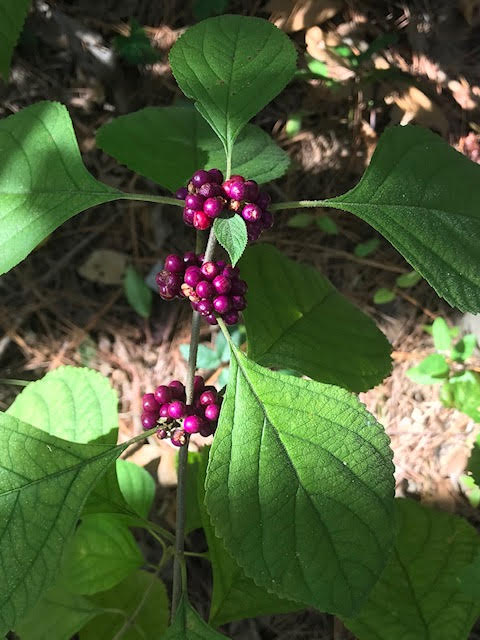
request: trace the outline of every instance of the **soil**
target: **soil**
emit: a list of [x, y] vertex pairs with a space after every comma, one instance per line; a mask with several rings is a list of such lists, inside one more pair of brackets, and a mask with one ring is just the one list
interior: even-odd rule
[[[274, 199], [324, 198], [345, 192], [360, 179], [381, 131], [392, 122], [415, 122], [433, 128], [474, 161], [480, 161], [480, 87], [478, 3], [418, 0], [400, 3], [352, 2], [321, 2], [341, 7], [320, 28], [359, 50], [382, 33], [397, 36], [378, 56], [377, 68], [396, 68], [409, 77], [385, 74], [368, 83], [365, 78], [374, 68], [374, 60], [365, 67], [364, 76], [344, 79], [332, 87], [318, 76], [298, 79], [254, 119], [291, 155], [292, 167], [286, 176], [269, 187]], [[170, 207], [139, 202], [107, 204], [78, 215], [58, 229], [21, 264], [0, 280], [0, 359], [2, 379], [34, 380], [60, 365], [89, 366], [108, 376], [120, 397], [120, 437], [123, 441], [140, 432], [141, 395], [166, 379], [185, 378], [186, 364], [177, 347], [188, 342], [190, 313], [184, 306], [155, 298], [151, 317], [144, 321], [128, 306], [119, 277], [111, 285], [83, 278], [81, 266], [98, 250], [113, 250], [145, 276], [169, 253], [189, 249], [192, 239]], [[0, 84], [0, 116], [7, 116], [39, 100], [58, 100], [68, 106], [86, 165], [97, 178], [120, 189], [163, 193], [155, 184], [125, 168], [95, 147], [95, 131], [111, 118], [151, 105], [168, 105], [182, 98], [168, 66], [168, 51], [184, 28], [194, 22], [191, 6], [171, 0], [160, 3], [143, 0], [65, 1], [35, 1], [13, 61], [9, 83]], [[315, 226], [297, 229], [287, 225], [292, 213], [279, 214], [274, 229], [263, 237], [293, 258], [317, 266], [341, 292], [375, 320], [393, 345], [393, 375], [360, 398], [389, 432], [395, 457], [397, 492], [466, 516], [478, 527], [479, 517], [462, 492], [460, 483], [479, 425], [455, 410], [444, 408], [438, 398], [438, 388], [413, 384], [404, 373], [432, 350], [432, 339], [421, 327], [441, 315], [452, 325], [470, 321], [452, 309], [423, 281], [411, 289], [396, 289], [397, 297], [391, 304], [375, 305], [372, 296], [379, 287], [395, 288], [395, 278], [411, 268], [384, 239], [374, 253], [364, 258], [354, 255], [356, 245], [377, 235], [370, 227], [347, 213], [328, 211], [340, 232], [330, 236]], [[231, 623], [222, 630], [234, 640], [347, 640], [353, 637], [331, 616], [309, 612]], [[171, 526], [174, 522], [175, 453], [167, 444], [153, 440], [128, 453], [131, 459], [147, 467], [159, 481], [155, 515]], [[126, 34], [131, 17], [145, 27], [159, 58], [154, 64], [131, 65], [117, 55], [112, 44], [115, 35]], [[192, 602], [205, 614], [211, 585], [207, 562], [192, 558], [190, 569]], [[273, 11], [261, 0], [240, 3], [231, 0], [228, 11], [270, 18]], [[308, 23], [291, 35], [298, 50], [300, 66], [305, 69], [305, 32], [317, 22]], [[1, 383], [0, 409], [5, 410], [22, 386]], [[294, 113], [302, 113], [301, 131], [289, 138], [285, 124]], [[330, 62], [331, 77], [343, 78], [341, 59]], [[213, 342], [216, 329], [202, 327], [202, 342]], [[188, 539], [189, 548], [199, 548], [204, 542], [195, 534]], [[469, 366], [480, 370], [478, 350]], [[215, 381], [221, 371], [207, 371], [210, 381]], [[480, 626], [470, 637], [480, 638]]]

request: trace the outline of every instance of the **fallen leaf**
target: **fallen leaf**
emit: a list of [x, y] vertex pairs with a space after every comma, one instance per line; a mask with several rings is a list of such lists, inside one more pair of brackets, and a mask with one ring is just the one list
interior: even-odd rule
[[448, 123], [447, 119], [439, 107], [428, 98], [425, 94], [415, 87], [409, 87], [400, 93], [391, 94], [385, 97], [385, 103], [394, 105], [391, 115], [392, 123], [404, 125], [412, 122], [435, 130], [446, 137], [448, 130]]
[[270, 0], [265, 9], [271, 13], [270, 21], [274, 23], [277, 27], [287, 32], [296, 32], [324, 22], [336, 15], [343, 5], [343, 0]]
[[100, 249], [92, 252], [85, 262], [79, 267], [78, 271], [79, 275], [86, 279], [96, 283], [110, 285], [122, 284], [128, 257], [126, 254], [117, 251], [104, 249]]

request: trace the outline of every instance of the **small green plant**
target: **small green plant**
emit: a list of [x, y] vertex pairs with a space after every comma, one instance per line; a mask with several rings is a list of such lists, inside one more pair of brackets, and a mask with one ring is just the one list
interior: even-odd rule
[[130, 23], [130, 32], [128, 36], [118, 35], [113, 40], [113, 45], [119, 57], [132, 65], [151, 64], [159, 60], [159, 53], [153, 47], [145, 31], [137, 21], [132, 19]]
[[[214, 640], [223, 637], [218, 626], [241, 618], [313, 608], [338, 615], [360, 640], [465, 640], [480, 606], [472, 582], [478, 575], [479, 534], [463, 519], [394, 497], [393, 456], [385, 431], [355, 395], [378, 384], [391, 370], [390, 345], [373, 321], [348, 301], [314, 268], [287, 258], [271, 244], [255, 243], [284, 210], [335, 208], [358, 216], [391, 242], [452, 307], [480, 312], [480, 169], [432, 132], [416, 127], [387, 128], [361, 181], [346, 194], [327, 199], [274, 202], [262, 185], [285, 174], [289, 159], [264, 130], [248, 122], [294, 78], [297, 57], [291, 40], [267, 21], [230, 14], [201, 22], [183, 33], [169, 54], [176, 82], [194, 106], [148, 108], [115, 119], [97, 132], [98, 147], [173, 195], [123, 192], [95, 179], [83, 164], [67, 109], [58, 103], [39, 102], [0, 122], [0, 272], [11, 270], [62, 223], [90, 207], [120, 199], [161, 203], [180, 214], [191, 233], [191, 251], [168, 255], [156, 281], [163, 302], [176, 298], [193, 309], [186, 381], [153, 380], [143, 397], [142, 434], [118, 445], [117, 399], [107, 380], [89, 369], [61, 368], [26, 386], [0, 420], [0, 636], [14, 629], [21, 640], [112, 639]], [[176, 531], [164, 530], [151, 512], [152, 482], [143, 471], [118, 459], [128, 446], [153, 436], [179, 448]], [[186, 532], [201, 526], [206, 536], [213, 579], [208, 625], [188, 602], [187, 567]], [[220, 328], [231, 354], [227, 388], [212, 388], [197, 371], [201, 321]], [[152, 566], [136, 544], [130, 528], [143, 528], [158, 545], [160, 560]], [[136, 298], [138, 277], [131, 271], [125, 289], [137, 310], [148, 311], [146, 300]], [[190, 438], [212, 437], [212, 444], [196, 456], [189, 455]], [[243, 320], [247, 349], [240, 349], [229, 329]], [[173, 576], [170, 606], [160, 574], [171, 563]], [[470, 347], [465, 342], [448, 356], [463, 361]]]

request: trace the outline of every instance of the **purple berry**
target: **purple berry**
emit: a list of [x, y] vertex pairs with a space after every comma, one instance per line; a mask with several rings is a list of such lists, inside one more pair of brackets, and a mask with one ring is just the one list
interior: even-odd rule
[[148, 393], [143, 396], [142, 401], [143, 411], [153, 413], [158, 413], [160, 406], [157, 402], [153, 393]]
[[203, 437], [207, 437], [211, 435], [214, 431], [214, 427], [212, 424], [204, 423], [204, 424], [200, 429], [200, 433]]
[[223, 182], [222, 186], [225, 193], [229, 198], [231, 195], [230, 188], [231, 190], [231, 186], [233, 183], [235, 181], [230, 178], [224, 182]]
[[184, 402], [180, 400], [175, 400], [169, 404], [168, 411], [168, 415], [173, 419], [177, 420], [185, 417], [186, 413], [186, 406]]
[[220, 409], [219, 405], [215, 404], [211, 404], [205, 407], [205, 418], [211, 421], [216, 421], [218, 418], [220, 413]]
[[238, 279], [237, 279], [232, 282], [231, 295], [243, 295], [247, 292], [248, 286], [247, 288], [247, 284], [244, 280]]
[[205, 316], [205, 318], [208, 324], [213, 325], [217, 325], [218, 323], [216, 316], [212, 313]]
[[156, 426], [157, 421], [158, 417], [157, 413], [144, 412], [141, 416], [141, 421], [142, 425], [145, 430], [148, 430]]
[[233, 181], [230, 186], [230, 197], [234, 200], [242, 201], [245, 197], [245, 187], [243, 181]]
[[204, 378], [198, 375], [194, 377], [194, 384], [193, 389], [194, 387], [194, 393], [197, 394], [201, 392], [204, 388], [205, 385]]
[[168, 386], [171, 391], [172, 398], [175, 399], [180, 399], [184, 398], [185, 394], [185, 388], [183, 384], [179, 381], [178, 380], [174, 380], [170, 382]]
[[256, 204], [249, 203], [245, 205], [242, 210], [241, 214], [244, 219], [248, 222], [255, 222], [259, 221], [262, 215], [262, 211], [260, 207]]
[[261, 224], [263, 229], [269, 229], [273, 226], [274, 222], [274, 217], [272, 213], [270, 211], [264, 210], [260, 221]]
[[223, 270], [226, 267], [227, 263], [223, 260], [218, 260], [216, 263], [217, 267], [219, 271]]
[[262, 231], [262, 224], [259, 222], [248, 222], [247, 225], [247, 238], [249, 242], [253, 242], [257, 240], [260, 235]]
[[186, 187], [182, 187], [178, 189], [175, 194], [175, 198], [179, 199], [180, 200], [185, 200], [188, 194], [188, 190]]
[[194, 218], [195, 210], [187, 208], [186, 207], [183, 211], [183, 220], [185, 224], [189, 226], [193, 226], [193, 222]]
[[196, 287], [199, 282], [205, 278], [202, 272], [199, 267], [195, 266], [189, 266], [185, 272], [184, 278], [184, 282], [188, 285], [192, 287]]
[[256, 203], [261, 209], [266, 210], [271, 202], [271, 198], [267, 192], [261, 191], [258, 196], [256, 200]]
[[233, 325], [238, 323], [239, 319], [239, 315], [238, 311], [235, 310], [231, 310], [224, 314], [223, 317], [225, 324], [229, 325]]
[[204, 230], [208, 229], [211, 225], [211, 220], [207, 214], [202, 210], [196, 210], [193, 219], [193, 226], [198, 230]]
[[171, 401], [172, 399], [172, 390], [165, 385], [161, 385], [156, 388], [154, 394], [154, 398], [158, 404], [162, 405]]
[[224, 204], [223, 199], [219, 197], [211, 197], [213, 198], [208, 198], [205, 202], [203, 206], [203, 210], [209, 217], [214, 218], [218, 217], [222, 211]]
[[193, 415], [186, 417], [183, 423], [183, 427], [185, 432], [190, 434], [199, 432], [203, 422], [202, 418], [196, 415]]
[[216, 390], [210, 390], [205, 390], [200, 396], [199, 401], [200, 405], [205, 406], [212, 404], [215, 404], [217, 400], [217, 394]]
[[179, 447], [183, 446], [186, 442], [186, 438], [185, 433], [183, 429], [176, 429], [173, 433], [171, 437], [171, 443], [175, 446]]
[[197, 261], [197, 257], [195, 253], [191, 251], [190, 252], [186, 252], [183, 256], [183, 260], [186, 266], [196, 265]]
[[224, 314], [229, 310], [231, 306], [230, 300], [226, 295], [221, 295], [213, 299], [213, 305], [216, 312], [220, 314]]
[[212, 283], [214, 288], [218, 294], [227, 294], [230, 290], [232, 285], [230, 279], [224, 275], [220, 275], [215, 277]]
[[186, 207], [190, 208], [195, 210], [202, 209], [203, 205], [205, 199], [201, 196], [196, 194], [191, 194], [186, 197], [185, 202]]
[[222, 172], [218, 169], [217, 168], [213, 168], [209, 170], [208, 169], [208, 173], [211, 181], [220, 185], [223, 181], [223, 176]]
[[167, 432], [165, 429], [161, 428], [156, 433], [157, 437], [162, 440], [166, 438], [167, 438]]
[[212, 313], [213, 311], [213, 305], [212, 301], [207, 299], [203, 299], [196, 303], [197, 307], [196, 309], [202, 316], [206, 316]]
[[203, 170], [197, 170], [193, 175], [191, 181], [196, 188], [200, 188], [201, 186], [209, 181], [210, 177], [207, 171]]
[[201, 268], [201, 272], [206, 279], [210, 281], [212, 281], [218, 274], [218, 270], [217, 265], [213, 262], [207, 262], [203, 264]]
[[203, 263], [205, 258], [205, 255], [206, 254], [202, 253], [197, 256], [197, 264], [200, 268], [201, 267]]
[[255, 202], [259, 194], [259, 188], [257, 182], [252, 180], [247, 180], [244, 184], [244, 199], [250, 202]]
[[170, 272], [174, 272], [179, 273], [184, 271], [185, 267], [183, 260], [181, 256], [175, 254], [171, 254], [166, 257], [165, 262], [164, 269]]
[[215, 294], [215, 289], [213, 284], [206, 280], [201, 280], [197, 285], [195, 290], [198, 295], [202, 298], [212, 298]]
[[159, 414], [160, 418], [169, 418], [168, 410], [169, 404], [170, 403], [164, 403], [160, 408]]
[[199, 194], [208, 199], [211, 198], [223, 195], [223, 191], [222, 187], [218, 184], [214, 183], [205, 183], [199, 190]]
[[235, 278], [239, 275], [239, 271], [238, 267], [234, 267], [230, 265], [228, 265], [224, 267], [222, 271], [222, 275], [230, 279]]
[[231, 296], [232, 307], [234, 310], [241, 311], [245, 309], [247, 305], [247, 303], [245, 297], [241, 295], [235, 295]]
[[156, 275], [156, 282], [159, 288], [159, 293], [161, 297], [169, 301], [180, 294], [180, 289], [182, 277], [179, 273], [172, 273], [166, 270], [163, 270]]

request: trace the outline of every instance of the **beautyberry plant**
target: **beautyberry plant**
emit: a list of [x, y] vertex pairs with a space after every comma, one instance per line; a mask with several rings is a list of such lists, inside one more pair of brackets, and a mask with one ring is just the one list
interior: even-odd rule
[[[99, 130], [96, 141], [105, 152], [174, 195], [124, 193], [93, 178], [83, 165], [67, 110], [57, 103], [39, 102], [0, 122], [0, 267], [3, 274], [24, 259], [44, 238], [70, 217], [92, 206], [121, 199], [164, 203], [197, 232], [189, 252], [167, 256], [156, 281], [162, 300], [187, 299], [193, 310], [186, 382], [161, 380], [143, 395], [142, 434], [117, 446], [116, 398], [107, 381], [88, 369], [62, 368], [27, 386], [0, 420], [0, 632], [15, 630], [22, 640], [137, 637], [193, 640], [223, 638], [216, 628], [239, 618], [313, 608], [339, 616], [360, 640], [461, 640], [466, 638], [478, 612], [479, 541], [477, 532], [463, 519], [431, 510], [411, 500], [394, 500], [393, 462], [387, 434], [354, 395], [379, 383], [390, 371], [390, 345], [372, 321], [343, 297], [316, 269], [287, 259], [272, 245], [256, 242], [282, 210], [323, 207], [340, 209], [358, 216], [382, 233], [450, 305], [477, 313], [480, 309], [480, 169], [432, 132], [413, 126], [387, 128], [361, 181], [350, 192], [330, 199], [273, 203], [259, 186], [285, 174], [289, 158], [262, 129], [247, 122], [280, 93], [295, 74], [296, 54], [288, 37], [265, 20], [229, 15], [206, 20], [187, 30], [171, 49], [170, 63], [179, 87], [193, 106], [149, 108], [116, 119]], [[118, 459], [126, 447], [151, 435], [179, 447], [176, 533], [171, 533], [149, 517], [153, 496], [152, 479], [139, 468]], [[184, 545], [185, 534], [200, 526], [205, 532], [213, 574], [213, 590], [208, 625], [189, 603]], [[230, 371], [226, 391], [207, 386], [196, 370], [201, 317], [219, 328], [230, 347]], [[153, 572], [136, 544], [129, 527], [144, 527], [161, 546], [161, 559]], [[247, 332], [247, 351], [236, 347], [228, 329], [242, 318]], [[213, 436], [211, 447], [189, 455], [189, 439]], [[171, 609], [160, 574], [172, 559]]]

